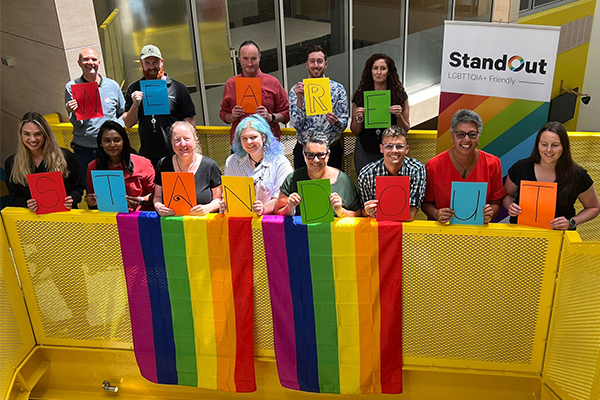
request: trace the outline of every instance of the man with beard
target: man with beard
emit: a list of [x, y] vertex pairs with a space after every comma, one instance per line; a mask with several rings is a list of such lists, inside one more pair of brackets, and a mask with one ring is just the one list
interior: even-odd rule
[[[296, 130], [297, 143], [294, 149], [294, 168], [298, 169], [306, 165], [303, 154], [303, 147], [309, 135], [313, 132], [322, 132], [329, 138], [330, 155], [328, 165], [342, 170], [343, 156], [343, 150], [340, 144], [340, 138], [347, 125], [349, 113], [348, 100], [345, 88], [339, 83], [330, 79], [330, 86], [332, 105], [332, 112], [322, 115], [307, 116], [304, 98], [304, 81], [299, 82], [291, 88], [289, 95], [290, 109], [290, 123]], [[327, 55], [324, 49], [318, 45], [314, 45], [308, 48], [306, 66], [309, 73], [309, 78], [323, 78], [327, 65]]]
[[[98, 68], [101, 62], [98, 53], [92, 47], [86, 47], [79, 53], [78, 64], [82, 71], [81, 77], [72, 80], [65, 85], [65, 103], [73, 129], [73, 139], [71, 145], [79, 166], [81, 177], [87, 176], [87, 166], [94, 159], [97, 148], [97, 136], [101, 125], [107, 120], [113, 120], [123, 124], [121, 117], [124, 111], [125, 102], [119, 84], [113, 80], [99, 75]], [[103, 109], [103, 117], [78, 121], [76, 114], [78, 104], [72, 95], [71, 85], [91, 82], [97, 82]]]
[[[168, 77], [163, 68], [163, 59], [159, 48], [153, 45], [147, 45], [142, 48], [140, 56], [140, 61], [143, 71], [144, 78], [129, 85], [125, 97], [125, 111], [123, 118], [126, 127], [130, 128], [139, 120], [138, 130], [141, 143], [139, 154], [149, 159], [155, 167], [160, 159], [172, 153], [172, 148], [167, 135], [172, 124], [177, 121], [185, 121], [195, 126], [195, 107], [187, 88], [182, 84]], [[143, 96], [140, 84], [141, 80], [151, 80], [154, 79], [161, 79], [166, 81], [169, 99], [170, 115], [145, 115], [142, 102]]]

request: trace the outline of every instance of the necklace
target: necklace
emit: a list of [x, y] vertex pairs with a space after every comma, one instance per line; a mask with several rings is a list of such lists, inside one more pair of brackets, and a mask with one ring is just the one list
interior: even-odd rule
[[180, 164], [179, 159], [179, 158], [176, 154], [175, 156], [176, 162], [178, 167], [181, 173], [182, 172], [189, 172], [190, 168], [195, 164], [196, 160], [196, 155], [194, 152], [193, 159], [193, 160], [189, 167], [188, 167], [186, 171], [183, 171], [183, 169]]
[[475, 154], [475, 156], [471, 162], [466, 168], [458, 161], [454, 155], [454, 149], [451, 150], [452, 157], [456, 163], [460, 165], [460, 167], [464, 170], [461, 176], [462, 176], [463, 179], [466, 179], [467, 171], [473, 164], [477, 159], [478, 157], [478, 153]]
[[264, 154], [263, 156], [260, 160], [256, 161], [254, 160], [250, 154], [248, 154], [248, 155], [251, 160], [255, 165], [255, 168], [261, 165], [261, 164], [264, 159]]

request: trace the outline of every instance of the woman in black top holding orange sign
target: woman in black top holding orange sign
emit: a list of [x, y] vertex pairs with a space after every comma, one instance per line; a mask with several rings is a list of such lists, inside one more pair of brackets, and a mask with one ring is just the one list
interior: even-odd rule
[[382, 158], [379, 146], [381, 139], [381, 134], [385, 128], [364, 128], [364, 122], [365, 118], [364, 91], [383, 90], [390, 90], [391, 106], [389, 110], [391, 117], [391, 125], [398, 125], [408, 132], [410, 127], [408, 97], [401, 82], [393, 59], [385, 54], [379, 53], [371, 56], [366, 62], [358, 88], [352, 97], [352, 116], [350, 128], [353, 134], [358, 135], [354, 153], [355, 167], [357, 175], [366, 164]]
[[[524, 181], [557, 182], [557, 193], [555, 217], [550, 224], [553, 229], [562, 230], [575, 229], [577, 225], [595, 218], [600, 212], [600, 204], [591, 178], [585, 170], [572, 161], [568, 134], [564, 126], [558, 122], [549, 122], [540, 129], [536, 137], [535, 144], [530, 157], [519, 161], [510, 168], [505, 185], [506, 195], [502, 203], [511, 216], [511, 223], [517, 223], [517, 217], [521, 212], [521, 208], [518, 204], [520, 183]], [[578, 198], [585, 209], [576, 214], [574, 204]]]

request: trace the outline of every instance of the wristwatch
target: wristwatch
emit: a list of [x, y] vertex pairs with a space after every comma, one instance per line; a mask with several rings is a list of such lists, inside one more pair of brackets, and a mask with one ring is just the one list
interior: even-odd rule
[[272, 123], [274, 122], [276, 118], [274, 114], [272, 112], [271, 115], [271, 123]]
[[572, 218], [570, 219], [569, 220], [569, 229], [571, 230], [575, 230], [577, 225], [577, 222]]

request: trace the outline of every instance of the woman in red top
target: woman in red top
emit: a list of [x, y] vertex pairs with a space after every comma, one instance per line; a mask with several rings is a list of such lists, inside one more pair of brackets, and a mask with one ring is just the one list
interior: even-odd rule
[[500, 211], [502, 198], [506, 194], [502, 182], [502, 168], [499, 158], [493, 155], [477, 149], [479, 139], [483, 124], [480, 116], [473, 111], [464, 109], [458, 111], [453, 117], [451, 123], [452, 148], [434, 157], [426, 164], [427, 182], [425, 198], [421, 208], [430, 220], [436, 220], [442, 223], [447, 223], [456, 212], [451, 208], [451, 190], [453, 181], [464, 182], [488, 182], [486, 204], [483, 209], [484, 223], [488, 223]]
[[126, 196], [130, 212], [137, 211], [154, 211], [152, 200], [155, 187], [155, 171], [150, 161], [144, 157], [136, 155], [130, 144], [128, 136], [124, 128], [118, 123], [114, 121], [106, 121], [100, 128], [97, 139], [98, 147], [98, 158], [89, 163], [87, 171], [88, 193], [85, 198], [89, 206], [94, 207], [98, 204], [94, 190], [91, 170], [123, 170], [125, 183]]

